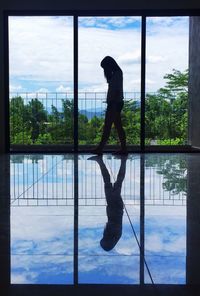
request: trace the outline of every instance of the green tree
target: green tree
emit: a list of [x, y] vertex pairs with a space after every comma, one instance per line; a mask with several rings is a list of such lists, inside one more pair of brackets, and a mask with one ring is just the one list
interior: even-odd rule
[[157, 141], [157, 144], [185, 144], [187, 140], [188, 112], [188, 70], [183, 72], [173, 69], [172, 74], [167, 74], [163, 77], [166, 81], [165, 87], [159, 89], [157, 93], [153, 94], [147, 94], [146, 99], [146, 110], [145, 114], [146, 124], [146, 143], [150, 143], [152, 140]]
[[92, 139], [92, 144], [98, 144], [100, 142], [103, 128], [104, 120], [102, 117], [94, 116], [94, 118], [93, 116], [89, 122], [88, 129], [88, 139], [87, 141], [89, 145], [89, 140]]
[[36, 98], [37, 99], [32, 99], [28, 104], [25, 109], [24, 117], [29, 130], [30, 130], [31, 134], [32, 144], [36, 143], [39, 136], [39, 135], [43, 135], [46, 131], [45, 123], [47, 122], [47, 112], [44, 107], [41, 101], [40, 101]]
[[22, 97], [18, 96], [11, 99], [10, 104], [10, 138], [11, 144], [31, 144], [32, 142], [31, 138], [31, 134], [28, 128], [28, 126], [26, 118], [27, 113], [26, 115], [27, 109], [26, 111], [26, 106]]
[[63, 128], [63, 143], [69, 144], [73, 144], [73, 140], [74, 122], [74, 100], [62, 100], [63, 110]]
[[150, 168], [155, 168], [157, 173], [158, 174], [163, 175], [163, 181], [162, 186], [164, 190], [172, 192], [170, 193], [172, 194], [187, 193], [187, 159], [182, 156], [184, 155], [172, 155], [169, 159], [168, 155], [158, 155], [154, 154], [156, 155], [151, 155], [147, 156], [145, 162], [145, 166], [147, 169]]
[[[62, 105], [59, 109], [52, 104], [50, 113], [47, 111], [41, 101], [37, 99], [33, 99], [25, 105], [23, 98], [19, 97], [11, 98], [10, 105], [10, 135], [12, 144], [73, 144], [74, 126], [74, 100], [62, 100]], [[175, 144], [185, 144], [187, 140], [188, 112], [188, 70], [182, 72], [177, 70], [173, 69], [171, 73], [164, 76], [166, 82], [164, 87], [159, 89], [155, 94], [147, 94], [146, 99], [145, 121], [146, 125], [146, 144], [150, 144], [153, 140], [158, 144], [162, 145]], [[140, 144], [140, 105], [138, 101], [131, 99], [125, 102], [122, 114], [122, 120], [125, 130], [127, 138], [127, 144], [132, 145]], [[98, 144], [101, 138], [104, 121], [104, 114], [90, 118], [80, 112], [78, 113], [79, 135], [79, 144]], [[116, 131], [112, 129], [110, 138], [108, 144], [117, 144], [118, 138]]]

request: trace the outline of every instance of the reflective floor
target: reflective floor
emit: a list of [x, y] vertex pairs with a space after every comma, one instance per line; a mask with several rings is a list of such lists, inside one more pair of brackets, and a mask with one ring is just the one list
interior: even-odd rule
[[111, 154], [106, 154], [102, 157], [85, 154], [74, 154], [53, 155], [33, 154], [29, 155], [17, 154], [1, 156], [1, 208], [0, 255], [1, 259], [0, 284], [7, 288], [14, 295], [36, 295], [34, 289], [37, 288], [37, 295], [54, 295], [58, 290], [62, 296], [69, 290], [71, 295], [82, 295], [85, 288], [87, 294], [93, 293], [106, 294], [106, 291], [119, 295], [125, 294], [148, 295], [199, 295], [200, 273], [200, 169], [200, 154], [152, 154], [130, 154], [126, 157], [117, 157]]

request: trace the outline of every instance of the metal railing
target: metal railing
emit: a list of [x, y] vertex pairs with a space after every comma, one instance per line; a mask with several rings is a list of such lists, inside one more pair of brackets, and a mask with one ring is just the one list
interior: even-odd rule
[[[73, 129], [74, 119], [73, 93], [54, 92], [44, 93], [21, 93], [10, 93], [10, 140], [11, 146], [18, 145], [53, 145], [57, 144], [66, 145], [73, 145], [74, 137]], [[180, 92], [174, 93], [170, 97], [164, 96], [161, 101], [156, 92], [154, 93], [148, 93], [146, 98], [145, 125], [146, 134], [145, 135], [147, 145], [182, 145], [187, 144], [187, 128], [188, 130], [187, 118], [188, 111], [185, 103], [174, 104]], [[98, 143], [101, 136], [106, 106], [106, 92], [79, 92], [78, 96], [78, 109], [79, 145], [94, 145]], [[125, 103], [122, 115], [123, 124], [126, 132], [128, 145], [140, 145], [140, 92], [124, 92], [124, 99]], [[112, 130], [110, 139], [108, 144], [117, 144], [118, 140], [116, 132]]]

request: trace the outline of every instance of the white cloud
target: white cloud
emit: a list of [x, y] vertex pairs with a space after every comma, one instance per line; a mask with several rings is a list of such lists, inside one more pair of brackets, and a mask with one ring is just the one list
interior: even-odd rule
[[95, 277], [91, 277], [91, 280], [87, 280], [90, 282], [97, 283], [109, 283], [113, 284], [113, 277], [117, 277], [117, 283], [125, 283], [123, 284], [132, 283], [139, 283], [139, 256], [110, 256], [96, 256], [95, 261], [93, 256], [79, 256], [79, 273], [80, 271], [79, 282], [84, 283], [87, 281], [81, 276], [85, 273], [92, 272], [90, 273], [97, 276]]
[[37, 256], [31, 255], [33, 256], [25, 255], [23, 256], [19, 255], [11, 256], [11, 283], [16, 284], [27, 284], [27, 283], [31, 284], [35, 283], [54, 284], [54, 279], [56, 284], [58, 284], [57, 279], [55, 280], [55, 274], [60, 276], [60, 283], [72, 283], [73, 279], [72, 275], [73, 269], [72, 264], [73, 256], [49, 256], [41, 255]]
[[147, 17], [147, 26], [150, 26], [154, 25], [155, 27], [159, 25], [167, 27], [175, 25], [178, 23], [182, 25], [180, 26], [187, 25], [188, 19], [188, 17], [177, 17], [171, 16], [173, 17]]
[[[30, 81], [48, 81], [50, 85], [52, 81], [59, 81], [59, 85], [55, 91], [66, 91], [73, 90], [73, 40], [72, 19], [63, 17], [10, 17], [10, 72], [13, 79], [17, 78], [29, 81], [29, 90], [32, 91]], [[140, 26], [133, 26], [136, 21], [138, 25], [138, 17], [126, 17], [98, 18], [84, 17], [79, 19], [80, 23], [79, 32], [79, 90], [90, 91], [106, 91], [107, 87], [100, 64], [103, 57], [107, 55], [113, 56], [119, 63], [123, 70], [124, 76], [124, 91], [140, 91], [140, 83], [134, 84], [131, 82], [140, 80], [140, 55], [141, 37]], [[147, 91], [155, 91], [164, 85], [163, 76], [174, 68], [181, 70], [185, 70], [188, 66], [188, 18], [182, 17], [159, 17], [155, 18], [148, 18], [147, 23], [147, 73], [146, 77], [147, 81]], [[112, 30], [110, 25], [116, 26], [118, 30]], [[126, 24], [130, 25], [125, 30]], [[153, 81], [152, 85], [149, 81]]]
[[13, 271], [15, 272], [11, 272], [11, 281], [12, 283], [23, 284], [27, 284], [34, 283], [36, 278], [38, 274], [35, 272], [30, 272], [26, 271], [18, 273], [19, 272]]
[[155, 81], [150, 79], [146, 79], [147, 86], [148, 85], [155, 85], [157, 83]]
[[41, 88], [39, 89], [35, 92], [42, 93], [46, 93], [50, 91], [46, 88]]
[[[94, 92], [99, 93], [99, 96], [101, 96], [101, 94], [105, 96], [106, 98], [106, 91], [108, 87], [107, 83], [105, 81], [104, 83], [94, 84], [90, 86], [82, 87], [81, 87], [80, 91], [81, 93], [85, 93], [89, 92], [87, 93]], [[97, 95], [98, 97], [98, 94]], [[87, 96], [86, 97], [87, 99]]]
[[10, 90], [10, 92], [18, 92], [23, 91], [23, 89], [21, 85], [14, 85], [10, 84], [9, 86]]
[[118, 57], [118, 61], [125, 64], [128, 63], [128, 64], [131, 63], [140, 63], [141, 59], [141, 53], [138, 51], [134, 51], [136, 52], [128, 52], [124, 54], [123, 55]]
[[135, 23], [137, 20], [137, 22], [141, 20], [141, 18], [139, 17], [124, 17], [118, 16], [120, 17], [112, 17], [108, 18], [108, 24], [111, 24], [117, 27], [118, 28], [122, 28], [126, 26], [128, 24]]
[[154, 55], [156, 56], [148, 56], [146, 60], [147, 63], [153, 63], [164, 62], [166, 58], [162, 56], [156, 55], [158, 56]]
[[67, 81], [72, 81], [72, 69], [73, 47], [72, 49], [73, 41], [72, 18], [34, 17], [9, 17], [10, 63], [10, 70], [11, 76], [21, 78], [32, 80], [58, 81], [64, 80]]
[[70, 87], [66, 87], [62, 85], [60, 85], [60, 86], [56, 88], [56, 92], [72, 92], [72, 88]]

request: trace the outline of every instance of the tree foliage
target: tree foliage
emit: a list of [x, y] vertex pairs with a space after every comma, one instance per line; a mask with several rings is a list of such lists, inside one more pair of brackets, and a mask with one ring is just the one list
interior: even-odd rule
[[[175, 145], [185, 144], [187, 142], [188, 100], [188, 70], [183, 72], [173, 69], [172, 73], [165, 75], [164, 78], [166, 82], [165, 87], [161, 88], [155, 93], [150, 93], [146, 95], [145, 125], [146, 137], [146, 144]], [[42, 102], [36, 98], [25, 103], [24, 99], [19, 96], [11, 99], [10, 104], [10, 132], [11, 144], [73, 144], [74, 120], [74, 104], [73, 100], [62, 100], [62, 107], [58, 108], [52, 104], [50, 111], [46, 109]], [[125, 102], [122, 114], [123, 125], [126, 131], [127, 141], [128, 145], [136, 145], [140, 144], [140, 102], [132, 99]], [[95, 115], [89, 118], [79, 110], [78, 116], [79, 136], [79, 144], [96, 144], [100, 141], [104, 122], [104, 115], [99, 116]], [[108, 144], [116, 144], [118, 140], [116, 132], [113, 128]]]

